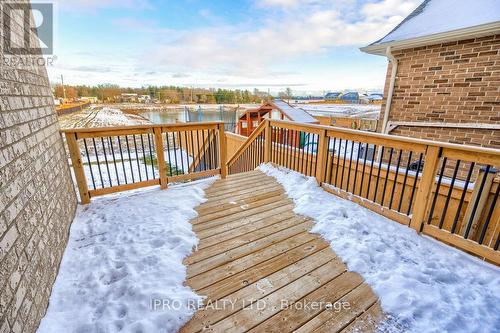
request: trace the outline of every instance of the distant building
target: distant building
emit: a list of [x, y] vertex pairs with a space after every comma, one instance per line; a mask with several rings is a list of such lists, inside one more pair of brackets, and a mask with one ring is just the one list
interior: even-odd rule
[[500, 106], [499, 91], [500, 73], [498, 69], [500, 62], [500, 1], [486, 0], [467, 1], [447, 0], [426, 0], [388, 34], [381, 39], [360, 50], [371, 54], [385, 56], [389, 59], [384, 94], [387, 99], [382, 105], [378, 132], [464, 144], [473, 144], [500, 149]]
[[294, 121], [300, 123], [308, 123], [317, 124], [320, 122], [313, 117], [306, 111], [300, 108], [294, 107], [282, 100], [276, 100], [267, 102], [258, 108], [248, 110], [239, 118], [237, 126], [237, 134], [248, 136], [258, 127], [260, 123], [266, 119], [273, 119]]
[[330, 92], [325, 95], [324, 99], [328, 101], [337, 100], [338, 100], [341, 95], [341, 93], [339, 92]]
[[139, 96], [138, 97], [138, 101], [141, 103], [151, 103], [152, 100], [150, 95], [141, 95]]
[[98, 98], [96, 97], [91, 97], [83, 96], [79, 98], [80, 100], [81, 101], [93, 103], [97, 103], [98, 102]]
[[371, 101], [376, 101], [383, 100], [383, 94], [375, 93], [368, 95], [368, 100]]
[[360, 99], [359, 93], [357, 92], [348, 92], [346, 93], [341, 95], [339, 99], [347, 103], [351, 103], [355, 104], [359, 103]]
[[121, 101], [119, 102], [138, 102], [138, 94], [134, 93], [123, 93], [117, 98]]

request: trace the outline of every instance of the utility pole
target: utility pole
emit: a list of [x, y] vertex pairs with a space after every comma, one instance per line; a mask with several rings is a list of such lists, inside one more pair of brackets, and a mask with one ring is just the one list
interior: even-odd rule
[[63, 76], [61, 73], [61, 78], [63, 93], [63, 97], [65, 101], [66, 99], [66, 91], [65, 89]]

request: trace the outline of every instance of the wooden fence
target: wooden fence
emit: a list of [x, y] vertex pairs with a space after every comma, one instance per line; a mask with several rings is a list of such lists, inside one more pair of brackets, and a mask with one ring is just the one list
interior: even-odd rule
[[66, 129], [61, 131], [65, 136], [73, 170], [80, 197], [83, 204], [89, 203], [91, 197], [149, 186], [158, 185], [165, 189], [169, 183], [195, 179], [220, 174], [223, 179], [226, 175], [226, 147], [224, 131], [224, 125], [221, 121], [200, 123], [151, 125], [105, 128]]
[[378, 119], [369, 119], [350, 117], [328, 116], [314, 116], [320, 123], [320, 125], [334, 126], [337, 127], [353, 129], [368, 131], [372, 131], [373, 132], [377, 130]]
[[57, 106], [56, 107], [56, 111], [59, 116], [71, 113], [78, 111], [82, 111], [85, 108], [90, 107], [91, 103], [92, 102], [89, 101], [85, 102], [81, 102], [65, 104]]
[[228, 161], [229, 174], [252, 170], [261, 163], [270, 162], [315, 177], [325, 190], [357, 203], [389, 218], [430, 236], [500, 265], [500, 206], [498, 198], [500, 189], [499, 180], [500, 150], [444, 143], [317, 125], [309, 125], [277, 120], [265, 120]]
[[227, 156], [233, 156], [240, 147], [247, 141], [248, 137], [233, 133], [229, 132], [225, 132], [226, 137], [227, 151]]

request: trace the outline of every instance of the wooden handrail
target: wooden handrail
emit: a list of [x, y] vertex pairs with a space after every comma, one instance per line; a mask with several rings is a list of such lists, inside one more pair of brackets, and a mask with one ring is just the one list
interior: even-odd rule
[[246, 149], [262, 132], [265, 128], [265, 127], [269, 125], [268, 120], [261, 122], [259, 125], [252, 133], [248, 138], [244, 144], [238, 149], [228, 161], [227, 164], [228, 167], [232, 165], [237, 158], [241, 156], [241, 155]]
[[85, 132], [85, 133], [92, 132], [111, 131], [128, 130], [141, 129], [164, 128], [191, 128], [189, 127], [195, 128], [201, 126], [205, 126], [225, 124], [221, 121], [213, 121], [211, 122], [197, 122], [183, 123], [161, 124], [133, 125], [120, 126], [106, 127], [101, 127], [79, 128], [71, 128], [61, 129], [60, 132], [65, 133], [78, 133]]
[[[218, 174], [224, 179], [227, 173], [226, 162], [226, 147], [223, 121], [215, 122], [162, 124], [154, 124], [110, 127], [62, 129], [61, 133], [65, 136], [82, 204], [89, 203], [91, 197], [148, 186], [159, 185], [161, 189], [166, 189], [169, 182], [188, 180]], [[173, 133], [174, 139], [174, 147], [170, 147], [168, 151], [182, 149], [182, 137], [178, 134], [201, 130], [209, 130], [212, 145], [210, 158], [212, 162], [208, 169], [197, 172], [195, 170], [187, 169], [181, 173], [167, 175], [167, 165], [164, 150], [163, 133]], [[92, 174], [92, 166], [97, 162], [99, 178]], [[88, 163], [90, 175], [85, 174], [84, 163]], [[142, 149], [137, 149], [135, 140], [137, 135]], [[96, 159], [92, 162], [89, 154], [92, 148]], [[205, 144], [196, 146], [198, 150], [206, 150]], [[78, 140], [83, 140], [84, 146], [78, 146]], [[93, 189], [89, 189], [88, 183], [92, 180]], [[175, 152], [175, 166], [179, 166]], [[141, 175], [141, 168], [146, 175], [145, 179]], [[138, 172], [139, 177], [134, 177], [134, 172]], [[174, 163], [168, 152], [170, 163]], [[88, 156], [83, 163], [82, 156]], [[200, 158], [200, 153], [192, 152]], [[185, 164], [181, 154], [181, 163]], [[148, 176], [148, 168], [151, 173], [151, 177]], [[122, 149], [126, 149], [127, 154], [123, 153]], [[216, 160], [221, 164], [218, 168]], [[220, 140], [213, 140], [218, 136]], [[94, 182], [94, 178], [101, 182]], [[127, 180], [127, 175], [132, 177]], [[141, 163], [144, 167], [138, 167]], [[125, 181], [120, 180], [123, 176]], [[96, 152], [100, 150], [103, 154]], [[155, 176], [155, 166], [157, 171]]]
[[[490, 229], [500, 227], [498, 208], [498, 173], [493, 167], [500, 168], [500, 150], [497, 149], [419, 139], [313, 124], [305, 124], [281, 120], [266, 119], [239, 148], [229, 161], [228, 166], [236, 162], [240, 165], [232, 172], [239, 172], [253, 169], [256, 163], [251, 151], [257, 139], [264, 151], [263, 157], [259, 162], [272, 162], [315, 177], [320, 185], [330, 192], [358, 203], [383, 215], [457, 247], [476, 254], [500, 265], [500, 253], [491, 242], [496, 240], [497, 229]], [[452, 196], [455, 202], [453, 226], [460, 217], [460, 227], [472, 230], [469, 238], [457, 232], [454, 226], [443, 227], [443, 221], [450, 216], [435, 207], [437, 195], [446, 197], [446, 208]], [[459, 181], [441, 184], [447, 160], [456, 163], [454, 178], [460, 164], [469, 175], [465, 188]], [[475, 167], [482, 165], [488, 166], [497, 174], [489, 175], [490, 182], [476, 181], [469, 181]], [[367, 183], [375, 182], [374, 194], [381, 190], [381, 198], [376, 195], [370, 196], [370, 185], [363, 195], [358, 184], [356, 191], [356, 176], [365, 177], [365, 170], [370, 168], [370, 173], [366, 175]], [[354, 149], [354, 143], [360, 147], [363, 143], [365, 154], [363, 162], [356, 152], [356, 159], [345, 155], [348, 142]], [[314, 149], [297, 142], [298, 133], [307, 133], [316, 135]], [[342, 167], [342, 177], [339, 188], [331, 188], [334, 164], [337, 172]], [[366, 153], [371, 146], [373, 154], [386, 150], [386, 160], [380, 155], [370, 157], [370, 162], [366, 168]], [[344, 146], [337, 152], [332, 153], [328, 146], [335, 139], [338, 144], [345, 142]], [[400, 207], [403, 200], [404, 187], [409, 187], [405, 195], [411, 195], [403, 212]], [[484, 240], [485, 230], [489, 230], [489, 243], [484, 245], [482, 240], [472, 239], [480, 234]], [[394, 209], [393, 200], [395, 187], [398, 187], [398, 209]], [[344, 168], [354, 177], [344, 183], [343, 174]], [[464, 198], [468, 205], [466, 215], [460, 212]], [[410, 162], [420, 170], [408, 173]], [[474, 193], [482, 192], [482, 195], [470, 195], [470, 184], [474, 185]], [[371, 170], [376, 162], [377, 174], [372, 177]], [[400, 166], [401, 156], [405, 153], [406, 163]], [[478, 230], [480, 217], [484, 219], [482, 230]], [[379, 179], [383, 180], [383, 188], [377, 188]], [[385, 194], [387, 182], [392, 193]], [[302, 164], [298, 170], [299, 160], [306, 165], [305, 172]], [[314, 172], [308, 169], [307, 165], [314, 165]], [[344, 151], [343, 162], [340, 154], [340, 150]], [[247, 156], [242, 160], [238, 159], [242, 156]], [[446, 188], [444, 195], [442, 185]], [[438, 226], [432, 224], [437, 220]], [[285, 132], [285, 140], [281, 137]], [[363, 180], [358, 179], [363, 186]]]
[[392, 141], [410, 143], [420, 145], [433, 146], [464, 151], [486, 154], [490, 154], [500, 158], [500, 150], [496, 149], [476, 146], [456, 144], [429, 140], [425, 139], [419, 139], [393, 135], [356, 130], [323, 125], [300, 123], [284, 120], [270, 120], [266, 119], [265, 121], [281, 127], [280, 124], [287, 125], [288, 128], [298, 130], [312, 129], [311, 133], [317, 133], [321, 130], [327, 130], [328, 133], [337, 134], [346, 133], [344, 134], [356, 135], [357, 137], [374, 138], [387, 139], [385, 140]]

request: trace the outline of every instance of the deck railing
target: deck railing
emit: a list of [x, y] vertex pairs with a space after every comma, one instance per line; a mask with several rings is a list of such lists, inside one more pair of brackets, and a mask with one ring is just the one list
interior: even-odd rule
[[357, 203], [391, 219], [411, 227], [418, 231], [500, 265], [500, 221], [499, 186], [500, 150], [444, 143], [317, 125], [311, 125], [275, 120], [265, 120], [228, 161], [229, 174], [251, 170], [261, 163], [270, 162], [316, 178], [325, 190]]
[[91, 197], [148, 186], [159, 185], [165, 189], [169, 183], [195, 179], [219, 174], [225, 179], [226, 173], [226, 148], [224, 130], [224, 124], [220, 122], [154, 125], [101, 128], [65, 129], [61, 131], [65, 136], [73, 170], [80, 197], [82, 203], [89, 203]]

